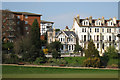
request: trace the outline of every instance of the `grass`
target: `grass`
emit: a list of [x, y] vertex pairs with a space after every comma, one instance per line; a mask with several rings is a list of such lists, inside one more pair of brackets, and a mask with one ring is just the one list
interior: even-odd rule
[[75, 62], [81, 66], [83, 66], [83, 61], [87, 58], [83, 57], [67, 57], [63, 58], [68, 62], [68, 64], [76, 63]]
[[58, 68], [42, 67], [32, 67], [16, 66], [8, 66], [4, 65], [2, 71], [3, 69], [3, 78], [117, 78], [118, 76], [118, 70], [114, 70], [100, 69], [80, 69], [64, 68]]

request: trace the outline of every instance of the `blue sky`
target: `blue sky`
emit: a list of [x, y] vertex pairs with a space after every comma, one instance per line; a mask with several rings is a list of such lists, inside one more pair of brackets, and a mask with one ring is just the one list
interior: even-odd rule
[[2, 5], [2, 9], [8, 9], [12, 11], [26, 12], [30, 12], [35, 13], [42, 14], [42, 20], [52, 21], [55, 22], [54, 27], [57, 28], [63, 29], [66, 27], [64, 26], [69, 26], [71, 28], [73, 24], [73, 18], [79, 14], [80, 16], [80, 18], [85, 18], [91, 16], [93, 16], [93, 18], [101, 18], [103, 16], [106, 18], [104, 19], [109, 19], [111, 16], [111, 18], [116, 17], [118, 17], [118, 3], [116, 2], [3, 2]]

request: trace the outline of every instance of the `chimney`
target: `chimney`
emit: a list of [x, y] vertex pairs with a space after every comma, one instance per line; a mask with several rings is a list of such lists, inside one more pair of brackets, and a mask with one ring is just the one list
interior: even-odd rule
[[77, 17], [77, 22], [79, 23], [80, 16], [78, 14]]
[[116, 17], [113, 18], [113, 23], [116, 24]]
[[92, 24], [92, 16], [90, 16], [89, 19], [90, 24]]
[[67, 29], [69, 29], [67, 25], [66, 28]]
[[88, 17], [85, 18], [88, 20]]
[[112, 18], [108, 19], [111, 20], [112, 20]]
[[102, 17], [102, 22], [103, 26], [105, 24], [105, 20], [103, 15]]

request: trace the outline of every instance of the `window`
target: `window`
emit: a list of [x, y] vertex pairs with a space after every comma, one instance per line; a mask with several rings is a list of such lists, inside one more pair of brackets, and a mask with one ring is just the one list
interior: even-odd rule
[[99, 35], [97, 35], [97, 41], [99, 41]]
[[95, 31], [96, 33], [96, 29], [95, 27]]
[[109, 32], [108, 28], [107, 30], [107, 34]]
[[86, 33], [86, 29], [85, 27], [85, 31]]
[[65, 38], [63, 38], [63, 43], [65, 40]]
[[68, 42], [71, 40], [68, 38], [67, 41]]
[[102, 32], [104, 32], [104, 29], [102, 29]]
[[104, 44], [103, 42], [102, 48], [104, 49]]
[[84, 41], [86, 41], [86, 35], [84, 35]]
[[111, 43], [109, 43], [109, 46], [111, 46]]
[[116, 28], [114, 28], [114, 32], [116, 32]]
[[113, 25], [112, 21], [111, 24], [112, 25]]
[[28, 24], [28, 21], [25, 21], [25, 24]]
[[104, 40], [104, 36], [102, 36], [102, 40]]
[[84, 32], [84, 28], [82, 28], [82, 32]]
[[26, 16], [25, 14], [25, 18], [28, 18], [27, 14]]
[[91, 33], [91, 29], [90, 27], [90, 31]]
[[99, 28], [97, 28], [97, 32], [99, 32]]
[[97, 43], [97, 48], [99, 48], [99, 43]]
[[111, 28], [109, 29], [107, 29], [107, 33], [111, 33]]
[[72, 44], [72, 51], [74, 47]]
[[62, 39], [61, 37], [61, 41], [62, 43]]
[[71, 50], [71, 46], [69, 44], [69, 50]]
[[95, 40], [95, 34], [94, 36], [94, 42]]
[[109, 30], [109, 33], [111, 33], [111, 27]]
[[25, 30], [28, 30], [28, 27], [25, 27]]
[[20, 24], [20, 21], [18, 21], [17, 24]]
[[17, 16], [18, 19], [20, 19], [20, 16]]
[[109, 41], [111, 41], [111, 36], [109, 36]]
[[116, 40], [116, 36], [114, 36], [114, 40]]
[[83, 42], [83, 35], [81, 35], [81, 39]]

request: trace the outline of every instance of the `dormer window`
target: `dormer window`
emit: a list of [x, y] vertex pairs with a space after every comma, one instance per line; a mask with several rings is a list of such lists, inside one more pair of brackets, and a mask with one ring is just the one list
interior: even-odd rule
[[95, 23], [96, 26], [101, 26], [101, 21], [99, 20], [98, 19]]
[[87, 26], [89, 26], [89, 21], [88, 20], [84, 20], [82, 23], [82, 25]]
[[111, 21], [108, 22], [108, 26], [114, 26], [113, 23], [112, 19]]

